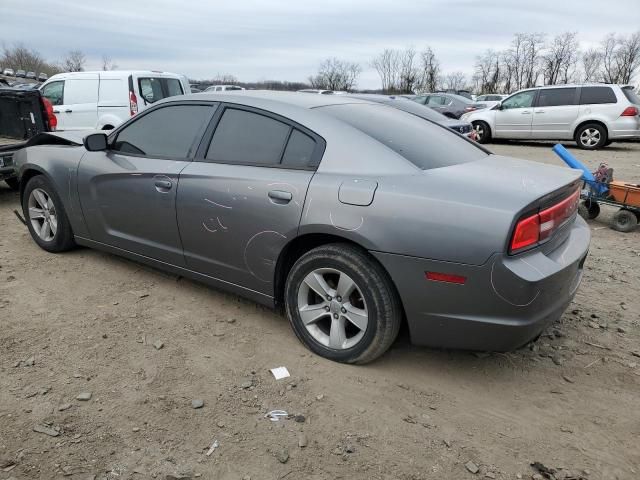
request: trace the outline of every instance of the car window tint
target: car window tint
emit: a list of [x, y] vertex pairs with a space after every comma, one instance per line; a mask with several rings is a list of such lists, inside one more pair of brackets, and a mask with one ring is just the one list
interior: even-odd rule
[[289, 125], [263, 115], [242, 110], [227, 108], [217, 126], [205, 159], [218, 162], [237, 164], [275, 165], [280, 163], [283, 150], [290, 129]]
[[426, 103], [427, 97], [425, 96], [418, 96], [410, 99], [416, 102], [424, 105]]
[[180, 81], [176, 79], [171, 78], [167, 78], [169, 79], [166, 79], [167, 91], [167, 95], [169, 96], [173, 96], [182, 95], [183, 93], [182, 87]]
[[64, 81], [55, 81], [46, 85], [42, 90], [42, 95], [50, 101], [54, 105], [62, 105], [64, 85]]
[[428, 106], [440, 106], [445, 104], [445, 97], [437, 95], [431, 95], [433, 96], [429, 96], [427, 103]]
[[536, 94], [535, 90], [518, 93], [512, 96], [502, 102], [502, 108], [505, 109], [523, 108], [527, 108], [531, 107]]
[[321, 107], [317, 109], [346, 123], [368, 135], [405, 158], [418, 167], [425, 170], [470, 162], [487, 157], [485, 152], [449, 129], [442, 127], [409, 113], [383, 105], [357, 104], [344, 104]]
[[212, 107], [199, 105], [177, 105], [160, 108], [142, 116], [138, 119], [124, 128], [118, 135], [112, 149], [124, 153], [129, 153], [141, 155], [177, 158], [187, 158], [194, 142], [213, 112]]
[[580, 104], [599, 104], [616, 103], [617, 101], [615, 94], [611, 88], [609, 87], [591, 86], [593, 87], [581, 87]]
[[538, 98], [538, 107], [553, 106], [559, 106], [576, 105], [576, 88], [559, 88], [557, 89], [541, 89]]
[[282, 163], [283, 165], [297, 168], [306, 168], [312, 165], [311, 162], [316, 143], [311, 137], [297, 130], [293, 130], [288, 142], [283, 156]]

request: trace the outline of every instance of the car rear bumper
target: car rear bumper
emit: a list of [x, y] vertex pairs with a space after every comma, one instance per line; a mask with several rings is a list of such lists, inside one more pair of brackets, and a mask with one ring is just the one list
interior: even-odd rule
[[[483, 266], [473, 266], [384, 253], [373, 252], [392, 277], [402, 300], [413, 343], [433, 347], [494, 351], [507, 351], [520, 347], [536, 337], [550, 324], [561, 316], [573, 298], [580, 283], [590, 240], [589, 226], [578, 216], [569, 228], [566, 240], [549, 252], [540, 249], [515, 256], [494, 253]], [[447, 273], [466, 277], [464, 285], [426, 280], [425, 272]]]
[[609, 139], [613, 140], [618, 139], [640, 138], [640, 117], [636, 116], [634, 117], [620, 117], [610, 125], [609, 132]]

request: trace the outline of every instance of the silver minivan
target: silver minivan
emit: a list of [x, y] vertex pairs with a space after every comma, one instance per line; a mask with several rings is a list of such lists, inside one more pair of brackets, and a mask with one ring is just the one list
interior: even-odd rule
[[640, 98], [632, 87], [606, 84], [589, 84], [587, 85], [555, 85], [522, 90], [510, 96], [492, 108], [473, 112], [463, 115], [462, 119], [469, 121], [474, 125], [480, 143], [487, 143], [493, 138], [516, 140], [520, 139], [535, 140], [574, 140], [581, 149], [595, 149], [603, 147], [617, 140], [640, 138]]

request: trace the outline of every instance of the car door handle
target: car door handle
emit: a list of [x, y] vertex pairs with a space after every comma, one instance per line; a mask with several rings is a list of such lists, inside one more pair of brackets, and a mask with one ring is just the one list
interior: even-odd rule
[[275, 203], [279, 203], [284, 204], [288, 203], [292, 200], [293, 196], [291, 192], [284, 191], [278, 190], [273, 190], [268, 192], [269, 199], [270, 197]]
[[61, 112], [58, 110], [53, 110], [54, 115], [55, 114], [59, 114]]
[[522, 111], [521, 114], [529, 114], [532, 112], [528, 111], [524, 110], [526, 111]]
[[542, 114], [546, 112], [542, 110], [541, 110], [535, 111], [536, 114]]
[[157, 189], [168, 190], [172, 188], [172, 182], [168, 180], [155, 180], [155, 185]]
[[65, 109], [65, 113], [72, 113], [72, 110], [70, 109], [66, 110]]

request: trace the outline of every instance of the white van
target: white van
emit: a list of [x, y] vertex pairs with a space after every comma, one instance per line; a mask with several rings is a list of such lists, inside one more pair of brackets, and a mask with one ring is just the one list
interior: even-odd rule
[[168, 72], [146, 71], [100, 71], [96, 72], [74, 72], [58, 74], [51, 77], [40, 87], [41, 94], [53, 104], [58, 130], [100, 129], [107, 130], [112, 129], [159, 100], [163, 98], [190, 93], [189, 83], [186, 77]]

